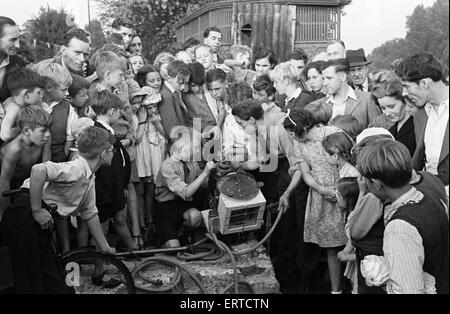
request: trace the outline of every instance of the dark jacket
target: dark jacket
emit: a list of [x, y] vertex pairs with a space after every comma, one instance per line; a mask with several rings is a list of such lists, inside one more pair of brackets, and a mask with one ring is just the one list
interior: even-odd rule
[[[96, 173], [95, 185], [96, 193], [96, 203], [98, 208], [101, 221], [108, 218], [112, 218], [114, 214], [124, 208], [127, 200], [124, 191], [127, 187], [130, 180], [131, 168], [129, 155], [119, 140], [116, 140], [114, 147], [116, 151], [113, 156], [112, 161], [110, 166], [102, 166]], [[94, 126], [107, 130], [102, 124], [95, 122]], [[104, 209], [108, 211], [108, 213], [103, 213]]]
[[190, 126], [189, 118], [188, 116], [187, 109], [181, 98], [180, 94], [176, 92], [172, 93], [164, 83], [160, 91], [162, 99], [158, 107], [162, 122], [162, 125], [164, 129], [166, 138], [169, 139], [171, 131], [175, 126]]
[[[0, 87], [0, 102], [4, 102], [5, 100], [11, 96], [11, 94], [6, 84], [9, 73], [14, 70], [18, 68], [21, 68], [26, 66], [26, 62], [19, 56], [15, 55], [11, 55], [9, 58], [10, 60], [9, 64], [6, 68], [4, 79]], [[0, 58], [2, 61], [3, 59], [4, 58]]]
[[66, 162], [68, 157], [65, 152], [65, 146], [67, 139], [67, 125], [70, 107], [70, 103], [66, 101], [62, 101], [54, 107], [51, 114], [52, 118], [52, 124], [50, 128], [51, 138], [51, 161], [56, 162]]
[[395, 140], [405, 145], [408, 149], [412, 158], [416, 149], [416, 141], [414, 129], [414, 118], [411, 116], [404, 124], [400, 129], [400, 130], [397, 129], [398, 123], [395, 123], [389, 130], [390, 133], [394, 136]]
[[286, 97], [285, 95], [281, 95], [277, 93], [275, 95], [275, 103], [283, 110], [281, 111], [286, 113], [288, 109], [293, 110], [294, 108], [303, 109], [304, 107], [310, 103], [315, 99], [311, 92], [310, 92], [303, 89], [300, 95], [296, 98], [291, 100], [287, 105], [285, 103]]

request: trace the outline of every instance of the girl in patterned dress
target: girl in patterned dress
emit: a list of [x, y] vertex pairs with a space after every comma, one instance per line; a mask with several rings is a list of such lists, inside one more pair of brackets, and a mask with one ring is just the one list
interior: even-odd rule
[[[157, 104], [161, 101], [161, 96], [155, 86], [143, 86], [142, 90], [146, 95], [142, 103], [142, 107], [146, 109], [147, 119], [144, 123], [144, 127], [139, 129], [137, 133], [137, 154], [136, 163], [140, 182], [136, 187], [138, 198], [139, 208], [143, 209], [140, 216], [141, 223], [145, 220], [145, 228], [148, 228], [148, 231], [154, 232], [154, 201], [155, 189], [154, 180], [160, 169], [163, 161], [166, 155], [166, 140], [164, 136], [164, 131], [161, 122], [161, 118], [158, 112]], [[148, 79], [150, 75], [146, 75], [144, 79]]]
[[291, 132], [295, 132], [295, 151], [301, 162], [300, 165], [304, 181], [311, 188], [308, 197], [306, 208], [304, 228], [304, 241], [316, 244], [327, 250], [327, 259], [331, 282], [332, 293], [341, 293], [341, 266], [337, 258], [337, 254], [341, 247], [345, 245], [347, 241], [344, 229], [344, 217], [336, 202], [335, 195], [335, 187], [339, 174], [337, 168], [330, 165], [323, 154], [322, 141], [326, 136], [341, 130], [333, 126], [326, 126], [332, 114], [324, 113], [318, 108], [294, 109], [288, 115], [286, 120], [291, 121], [291, 126], [285, 124], [285, 128]]

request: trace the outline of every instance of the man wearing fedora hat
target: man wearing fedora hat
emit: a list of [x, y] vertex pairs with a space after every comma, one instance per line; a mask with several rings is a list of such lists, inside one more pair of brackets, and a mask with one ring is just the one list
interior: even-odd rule
[[350, 65], [349, 83], [352, 88], [357, 91], [370, 92], [370, 87], [368, 74], [369, 70], [368, 66], [372, 62], [367, 61], [364, 50], [363, 48], [355, 50], [346, 50], [346, 56], [348, 61]]

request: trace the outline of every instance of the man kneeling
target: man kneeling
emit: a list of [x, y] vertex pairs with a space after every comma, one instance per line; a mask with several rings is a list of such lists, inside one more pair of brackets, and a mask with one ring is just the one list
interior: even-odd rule
[[179, 229], [183, 226], [198, 228], [202, 222], [202, 217], [198, 207], [198, 202], [193, 202], [194, 199], [198, 201], [200, 197], [193, 197], [207, 182], [210, 172], [214, 167], [214, 163], [211, 161], [207, 163], [205, 168], [202, 172], [196, 161], [193, 161], [193, 154], [195, 147], [192, 142], [188, 137], [182, 137], [173, 143], [171, 150], [171, 156], [164, 161], [156, 179], [156, 227], [159, 240], [165, 247], [179, 247], [181, 242], [177, 239]]

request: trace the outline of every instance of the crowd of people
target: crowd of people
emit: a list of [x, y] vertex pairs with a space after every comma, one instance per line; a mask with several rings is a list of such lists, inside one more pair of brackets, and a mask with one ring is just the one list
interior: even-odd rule
[[[201, 211], [207, 209], [211, 195], [208, 179], [219, 161], [251, 173], [262, 185], [261, 190], [268, 204], [278, 204], [278, 211], [266, 210], [265, 222], [273, 221], [280, 210], [283, 214], [267, 246], [282, 293], [314, 293], [326, 274], [331, 294], [342, 294], [346, 277], [352, 293], [448, 293], [448, 202], [449, 170], [448, 131], [449, 101], [448, 75], [440, 61], [427, 52], [405, 57], [387, 69], [371, 69], [363, 49], [348, 50], [342, 41], [330, 42], [325, 51], [309, 57], [302, 49], [296, 49], [280, 61], [266, 46], [255, 50], [243, 45], [233, 45], [224, 53], [221, 46], [222, 34], [218, 27], [205, 29], [203, 42], [191, 37], [175, 52], [161, 52], [151, 61], [142, 55], [146, 45], [134, 31], [131, 22], [116, 18], [106, 43], [96, 51], [91, 51], [90, 34], [75, 27], [66, 33], [59, 53], [54, 58], [26, 66], [15, 53], [20, 30], [12, 19], [0, 16], [0, 123], [1, 152], [0, 192], [21, 189], [13, 198], [0, 196], [0, 247], [7, 247], [14, 281], [5, 291], [12, 293], [52, 293], [64, 291], [64, 280], [56, 278], [56, 263], [52, 257], [47, 232], [54, 228], [59, 249], [63, 252], [93, 244], [102, 252], [114, 254], [120, 246], [129, 252], [156, 246], [174, 248], [184, 244], [186, 232], [204, 226]], [[113, 287], [119, 283], [100, 271], [92, 281]], [[41, 202], [58, 204], [58, 217], [52, 217]], [[148, 234], [154, 234], [157, 239], [150, 244]], [[255, 236], [260, 240], [265, 234], [261, 229]], [[327, 267], [321, 270], [323, 258]]]

